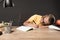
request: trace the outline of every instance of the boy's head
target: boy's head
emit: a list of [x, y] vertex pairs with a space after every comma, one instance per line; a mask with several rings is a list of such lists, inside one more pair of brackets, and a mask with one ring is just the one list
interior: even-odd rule
[[50, 14], [48, 15], [44, 15], [43, 18], [43, 24], [45, 25], [49, 25], [54, 23], [55, 21], [55, 19], [54, 15]]

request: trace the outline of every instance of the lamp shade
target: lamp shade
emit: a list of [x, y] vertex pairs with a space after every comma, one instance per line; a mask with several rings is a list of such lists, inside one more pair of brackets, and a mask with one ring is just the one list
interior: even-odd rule
[[4, 0], [3, 2], [3, 6], [4, 8], [9, 7], [13, 7], [14, 5], [12, 1], [13, 0]]

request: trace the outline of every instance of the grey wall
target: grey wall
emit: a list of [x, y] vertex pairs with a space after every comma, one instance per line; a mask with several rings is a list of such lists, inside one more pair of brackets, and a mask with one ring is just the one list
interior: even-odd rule
[[32, 15], [36, 13], [39, 14], [43, 15], [48, 14], [50, 13], [55, 15], [57, 20], [58, 19], [60, 18], [60, 10], [59, 12], [60, 8], [60, 2], [59, 4], [60, 1], [58, 0], [13, 0], [13, 1], [15, 5], [15, 7], [11, 8], [3, 8], [1, 3], [0, 10], [0, 21], [3, 21], [1, 20], [6, 21], [14, 20], [13, 25], [20, 25], [27, 19]]

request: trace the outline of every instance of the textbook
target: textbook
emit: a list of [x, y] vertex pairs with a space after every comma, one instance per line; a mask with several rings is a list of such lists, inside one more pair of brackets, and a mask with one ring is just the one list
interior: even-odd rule
[[33, 27], [27, 26], [20, 26], [16, 29], [18, 30], [25, 31], [23, 32], [29, 31], [35, 29]]

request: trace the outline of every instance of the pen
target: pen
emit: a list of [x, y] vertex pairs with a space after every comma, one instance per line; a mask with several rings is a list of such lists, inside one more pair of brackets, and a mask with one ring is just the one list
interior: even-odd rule
[[32, 21], [36, 24], [34, 20]]

